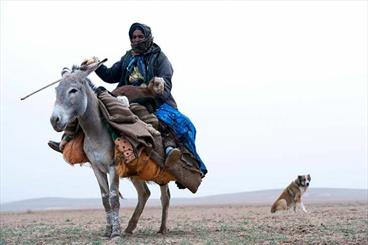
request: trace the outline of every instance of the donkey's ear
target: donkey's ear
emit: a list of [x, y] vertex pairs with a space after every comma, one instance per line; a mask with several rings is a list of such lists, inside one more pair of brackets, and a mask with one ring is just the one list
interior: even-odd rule
[[63, 78], [71, 73], [71, 70], [69, 68], [65, 67], [64, 67], [61, 72], [61, 75]]

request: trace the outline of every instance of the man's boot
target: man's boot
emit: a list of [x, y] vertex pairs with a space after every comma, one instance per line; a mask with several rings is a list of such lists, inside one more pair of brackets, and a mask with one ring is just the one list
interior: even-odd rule
[[198, 170], [193, 167], [188, 166], [181, 158], [182, 154], [180, 150], [176, 148], [173, 148], [175, 149], [171, 150], [166, 158], [165, 162], [165, 166], [170, 173], [175, 177], [180, 184], [188, 188], [192, 193], [196, 193], [197, 190], [201, 182], [201, 178], [199, 170]]
[[62, 153], [61, 149], [60, 148], [60, 142], [51, 141], [51, 139], [48, 143], [49, 147], [54, 150], [58, 152]]

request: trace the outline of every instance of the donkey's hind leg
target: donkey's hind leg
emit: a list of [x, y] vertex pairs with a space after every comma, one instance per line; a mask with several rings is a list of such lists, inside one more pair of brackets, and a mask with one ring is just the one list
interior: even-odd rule
[[162, 214], [161, 225], [159, 230], [158, 233], [165, 234], [167, 231], [166, 222], [167, 224], [168, 210], [170, 202], [170, 193], [168, 184], [165, 185], [162, 185], [160, 186], [161, 196]]
[[101, 171], [96, 167], [92, 164], [92, 168], [96, 177], [98, 183], [100, 188], [102, 201], [105, 210], [106, 216], [106, 220], [107, 222], [104, 234], [102, 235], [105, 237], [110, 237], [112, 232], [113, 214], [109, 198], [109, 190], [108, 183], [107, 174]]
[[132, 234], [133, 231], [136, 227], [139, 219], [141, 215], [147, 201], [150, 195], [150, 190], [149, 190], [145, 181], [139, 179], [135, 177], [131, 177], [133, 178], [130, 178], [133, 184], [137, 191], [138, 197], [138, 202], [133, 214], [128, 223], [128, 227], [123, 231], [127, 234]]

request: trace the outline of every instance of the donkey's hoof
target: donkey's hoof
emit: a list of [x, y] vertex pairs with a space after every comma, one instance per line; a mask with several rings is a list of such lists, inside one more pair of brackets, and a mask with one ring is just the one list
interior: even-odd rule
[[167, 228], [160, 228], [158, 232], [156, 233], [164, 235], [165, 234], [169, 231], [168, 230]]
[[121, 233], [121, 231], [120, 226], [118, 227], [113, 227], [110, 237], [110, 238], [119, 237], [120, 237]]
[[116, 231], [117, 232], [112, 232], [110, 238], [111, 239], [118, 237], [122, 236], [121, 235], [121, 233]]
[[124, 232], [125, 235], [129, 236], [133, 234], [133, 231], [131, 230], [125, 229]]
[[111, 237], [112, 231], [112, 226], [110, 225], [106, 225], [105, 231], [103, 235], [103, 237]]
[[110, 241], [115, 241], [116, 243], [116, 241], [121, 239], [121, 236], [119, 235], [117, 236], [112, 237], [111, 236]]

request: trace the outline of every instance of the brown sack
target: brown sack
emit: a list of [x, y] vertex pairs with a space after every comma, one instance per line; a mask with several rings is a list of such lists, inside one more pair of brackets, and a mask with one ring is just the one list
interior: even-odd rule
[[171, 160], [170, 155], [166, 158], [165, 166], [166, 164], [167, 170], [167, 171], [171, 173], [176, 179], [180, 184], [188, 188], [192, 193], [196, 193], [201, 183], [202, 179], [199, 171], [197, 168], [190, 166], [185, 162], [183, 161], [184, 157], [182, 156], [178, 159], [172, 159]]
[[66, 144], [63, 150], [63, 156], [65, 161], [72, 165], [77, 164], [89, 162], [89, 160], [86, 155], [83, 148], [84, 144], [84, 134], [81, 130], [73, 139]]
[[138, 158], [136, 158], [128, 163], [125, 162], [125, 158], [124, 153], [120, 152], [117, 145], [115, 147], [115, 160], [117, 173], [119, 177], [126, 177], [137, 176], [139, 179], [147, 181], [153, 181], [158, 184], [162, 185], [166, 184], [175, 179], [171, 174], [158, 166], [149, 156], [145, 151], [141, 151]]

